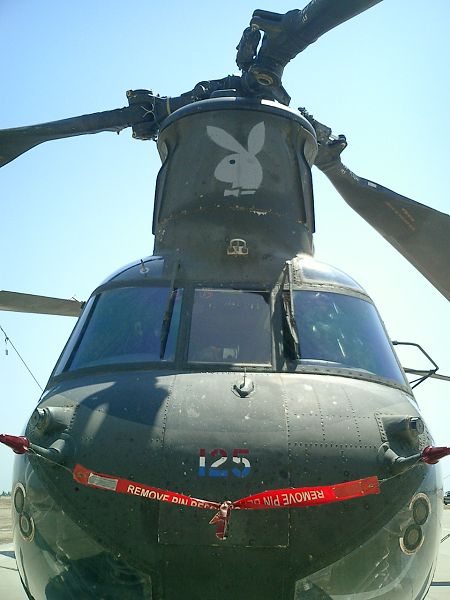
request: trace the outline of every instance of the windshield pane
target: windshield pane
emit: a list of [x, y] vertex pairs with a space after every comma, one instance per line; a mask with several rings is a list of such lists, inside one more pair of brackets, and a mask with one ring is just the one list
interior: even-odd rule
[[271, 364], [271, 344], [269, 294], [258, 292], [202, 289], [195, 291], [189, 346], [188, 360], [194, 362]]
[[130, 287], [128, 288], [112, 289], [101, 293], [76, 351], [69, 366], [70, 370], [113, 363], [153, 361], [173, 361], [175, 356], [175, 348], [180, 316], [182, 290], [174, 290], [164, 287]]
[[392, 380], [404, 385], [405, 381], [373, 304], [359, 298], [330, 292], [302, 291], [294, 291], [294, 306], [299, 342], [301, 362], [313, 364], [318, 361], [326, 361], [328, 366], [355, 368]]

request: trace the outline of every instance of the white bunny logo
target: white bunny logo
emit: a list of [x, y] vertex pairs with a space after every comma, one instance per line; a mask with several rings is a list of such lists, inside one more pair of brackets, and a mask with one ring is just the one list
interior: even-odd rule
[[248, 136], [247, 149], [244, 148], [236, 139], [223, 129], [215, 126], [207, 126], [207, 134], [216, 144], [235, 153], [227, 156], [219, 162], [214, 172], [214, 176], [220, 181], [232, 184], [232, 188], [224, 191], [224, 196], [228, 196], [232, 195], [237, 197], [241, 194], [254, 194], [261, 184], [263, 176], [263, 171], [261, 165], [256, 156], [261, 150], [264, 144], [265, 136], [265, 127], [264, 122], [260, 122], [253, 127]]

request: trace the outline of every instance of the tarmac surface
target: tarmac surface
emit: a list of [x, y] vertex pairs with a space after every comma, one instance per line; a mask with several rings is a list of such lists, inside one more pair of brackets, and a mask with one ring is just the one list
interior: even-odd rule
[[[11, 520], [11, 498], [0, 498], [0, 600], [27, 600], [27, 597], [21, 585], [15, 559], [14, 548], [12, 543]], [[426, 600], [450, 600], [450, 505], [444, 512], [444, 518], [441, 547], [435, 576]]]
[[14, 550], [12, 543], [11, 520], [11, 498], [0, 497], [0, 600], [27, 600], [27, 596], [22, 587], [16, 566]]
[[450, 506], [447, 506], [444, 511], [442, 538], [438, 560], [435, 575], [428, 594], [426, 600], [450, 600]]
[[11, 498], [7, 497], [0, 497], [0, 545], [12, 542], [11, 525]]

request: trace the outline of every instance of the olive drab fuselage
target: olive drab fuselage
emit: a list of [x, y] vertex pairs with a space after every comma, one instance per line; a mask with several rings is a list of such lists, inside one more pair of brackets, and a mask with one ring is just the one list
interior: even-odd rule
[[[31, 454], [16, 458], [13, 519], [16, 553], [21, 578], [34, 600], [59, 598], [156, 599], [200, 598], [207, 600], [236, 598], [283, 599], [354, 597], [399, 600], [424, 597], [432, 577], [440, 536], [440, 511], [436, 467], [422, 464], [397, 473], [383, 457], [386, 447], [406, 458], [433, 443], [374, 305], [363, 289], [346, 274], [313, 258], [314, 212], [310, 169], [317, 151], [314, 129], [299, 113], [272, 102], [224, 98], [194, 103], [175, 112], [163, 125], [157, 142], [162, 161], [156, 189], [154, 219], [155, 255], [118, 271], [92, 293], [24, 433], [32, 443], [43, 448], [62, 447], [59, 463]], [[210, 522], [215, 512], [161, 500], [165, 490], [212, 502], [232, 501], [267, 490], [328, 486], [374, 476], [380, 481], [380, 493], [319, 506], [233, 511], [227, 538], [219, 541]], [[134, 482], [126, 495], [105, 487], [81, 485], [72, 475], [77, 464], [98, 474]], [[145, 494], [143, 486], [158, 488], [160, 496]]]

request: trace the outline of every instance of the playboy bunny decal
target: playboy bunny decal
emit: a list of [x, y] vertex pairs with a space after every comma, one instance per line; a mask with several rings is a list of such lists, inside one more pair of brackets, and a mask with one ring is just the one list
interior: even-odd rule
[[220, 181], [232, 184], [232, 188], [224, 190], [224, 196], [237, 196], [247, 194], [254, 194], [261, 184], [263, 176], [263, 171], [261, 165], [256, 156], [261, 150], [264, 144], [265, 136], [265, 127], [264, 122], [260, 122], [253, 127], [248, 135], [247, 150], [232, 136], [228, 132], [221, 128], [213, 126], [207, 126], [207, 135], [219, 146], [233, 152], [233, 154], [228, 155], [219, 162], [214, 172], [214, 176]]

